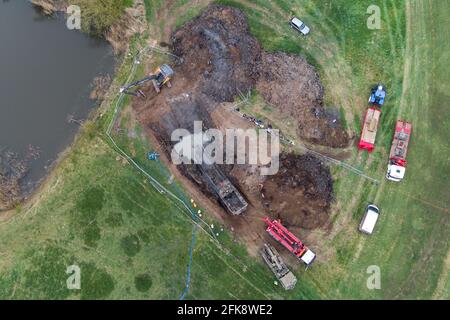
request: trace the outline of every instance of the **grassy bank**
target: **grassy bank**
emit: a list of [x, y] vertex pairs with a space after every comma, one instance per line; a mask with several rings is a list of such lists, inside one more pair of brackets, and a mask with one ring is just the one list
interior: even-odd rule
[[[341, 109], [349, 127], [358, 133], [370, 85], [379, 80], [390, 89], [374, 154], [369, 155], [353, 152], [347, 162], [382, 181], [378, 186], [339, 167], [333, 167], [337, 200], [332, 211], [333, 227], [330, 231], [317, 230], [309, 236], [316, 240], [318, 259], [314, 266], [306, 272], [294, 266], [299, 282], [294, 291], [286, 292], [273, 284], [274, 277], [259, 260], [249, 258], [243, 244], [234, 243], [229, 233], [218, 230], [221, 247], [217, 247], [205, 231], [197, 230], [191, 269], [191, 280], [187, 298], [263, 298], [267, 299], [358, 298], [450, 298], [448, 254], [449, 247], [448, 132], [450, 127], [449, 90], [450, 79], [444, 67], [450, 63], [449, 44], [446, 40], [450, 25], [446, 13], [450, 8], [444, 1], [434, 2], [432, 8], [422, 1], [314, 1], [310, 0], [244, 1], [221, 1], [239, 7], [248, 15], [251, 30], [267, 50], [282, 50], [305, 55], [318, 69], [325, 87], [327, 104]], [[68, 156], [62, 161], [40, 194], [11, 219], [0, 226], [0, 297], [8, 299], [33, 298], [101, 298], [178, 299], [185, 288], [193, 228], [190, 217], [179, 204], [154, 189], [148, 180], [116, 153], [104, 135], [117, 95], [111, 95], [99, 109], [103, 116], [87, 124]], [[414, 122], [414, 130], [406, 179], [400, 184], [388, 183], [383, 179], [393, 127], [397, 117]], [[129, 115], [129, 107], [125, 103], [121, 110], [120, 127], [137, 133], [131, 136], [116, 134], [117, 142], [148, 172], [156, 176], [170, 190], [185, 195], [176, 183], [170, 183], [169, 173], [156, 163], [145, 159], [145, 153], [151, 150], [151, 144], [140, 135], [141, 130]], [[189, 6], [194, 14], [209, 2], [200, 0], [194, 5], [182, 0], [172, 2], [169, 8], [161, 1], [146, 0], [147, 16], [153, 36], [164, 37], [163, 32], [183, 22], [180, 14]], [[370, 237], [360, 235], [356, 230], [365, 205], [375, 201], [383, 211], [375, 233]], [[366, 29], [366, 9], [371, 4], [378, 4], [382, 10], [382, 30], [375, 31]], [[66, 290], [66, 267], [73, 264], [80, 265], [82, 272], [81, 290]], [[286, 22], [292, 14], [302, 17], [313, 29], [308, 39], [298, 36]], [[377, 264], [381, 270], [381, 290], [367, 290], [367, 268]], [[113, 93], [126, 80], [133, 59], [127, 58], [118, 73]]]
[[104, 34], [123, 14], [126, 8], [133, 6], [133, 0], [104, 0], [100, 1], [84, 0], [75, 0], [70, 3], [80, 6], [82, 9], [82, 30], [90, 34], [99, 36]]

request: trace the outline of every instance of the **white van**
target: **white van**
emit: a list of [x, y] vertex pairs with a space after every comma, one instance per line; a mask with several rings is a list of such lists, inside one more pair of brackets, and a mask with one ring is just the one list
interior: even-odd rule
[[299, 19], [295, 17], [293, 17], [290, 21], [290, 23], [291, 27], [292, 27], [301, 33], [306, 36], [307, 35], [310, 33], [310, 29], [304, 22]]
[[359, 231], [366, 234], [372, 234], [373, 231], [379, 216], [380, 211], [378, 207], [372, 204], [367, 207], [363, 218], [361, 222], [359, 227]]

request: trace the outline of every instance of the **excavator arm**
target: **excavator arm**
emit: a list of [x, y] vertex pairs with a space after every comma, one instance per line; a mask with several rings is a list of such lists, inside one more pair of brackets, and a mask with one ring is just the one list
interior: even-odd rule
[[142, 90], [138, 89], [135, 91], [130, 91], [131, 88], [137, 87], [149, 81], [152, 81], [154, 87], [157, 93], [159, 93], [162, 86], [166, 85], [171, 88], [170, 80], [174, 73], [171, 67], [165, 64], [164, 64], [157, 68], [153, 74], [147, 77], [140, 80], [124, 86], [120, 88], [120, 93], [128, 94], [135, 96], [145, 96]]
[[139, 86], [149, 81], [151, 81], [157, 79], [158, 75], [150, 75], [150, 76], [122, 87], [120, 88], [120, 92], [123, 93], [135, 96], [138, 96], [143, 95], [142, 91], [138, 90], [139, 91], [129, 91], [130, 89], [134, 87]]

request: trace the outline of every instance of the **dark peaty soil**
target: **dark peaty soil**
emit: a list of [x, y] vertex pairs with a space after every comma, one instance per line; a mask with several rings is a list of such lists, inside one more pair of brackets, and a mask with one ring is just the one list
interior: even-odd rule
[[269, 177], [264, 183], [261, 192], [261, 199], [265, 208], [270, 212], [273, 217], [280, 218], [285, 225], [311, 229], [322, 227], [328, 220], [330, 205], [333, 199], [333, 185], [329, 169], [317, 157], [310, 155], [304, 155], [282, 154], [280, 160], [280, 169], [277, 175]]

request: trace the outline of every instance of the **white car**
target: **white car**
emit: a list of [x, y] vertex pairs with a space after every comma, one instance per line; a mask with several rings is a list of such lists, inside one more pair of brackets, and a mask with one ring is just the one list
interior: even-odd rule
[[359, 227], [359, 231], [368, 235], [372, 234], [377, 221], [378, 220], [380, 211], [378, 207], [372, 204], [370, 204], [366, 209], [366, 211], [362, 220]]
[[304, 23], [299, 19], [295, 17], [293, 17], [290, 21], [290, 26], [297, 30], [304, 35], [306, 35], [310, 33], [310, 28]]

